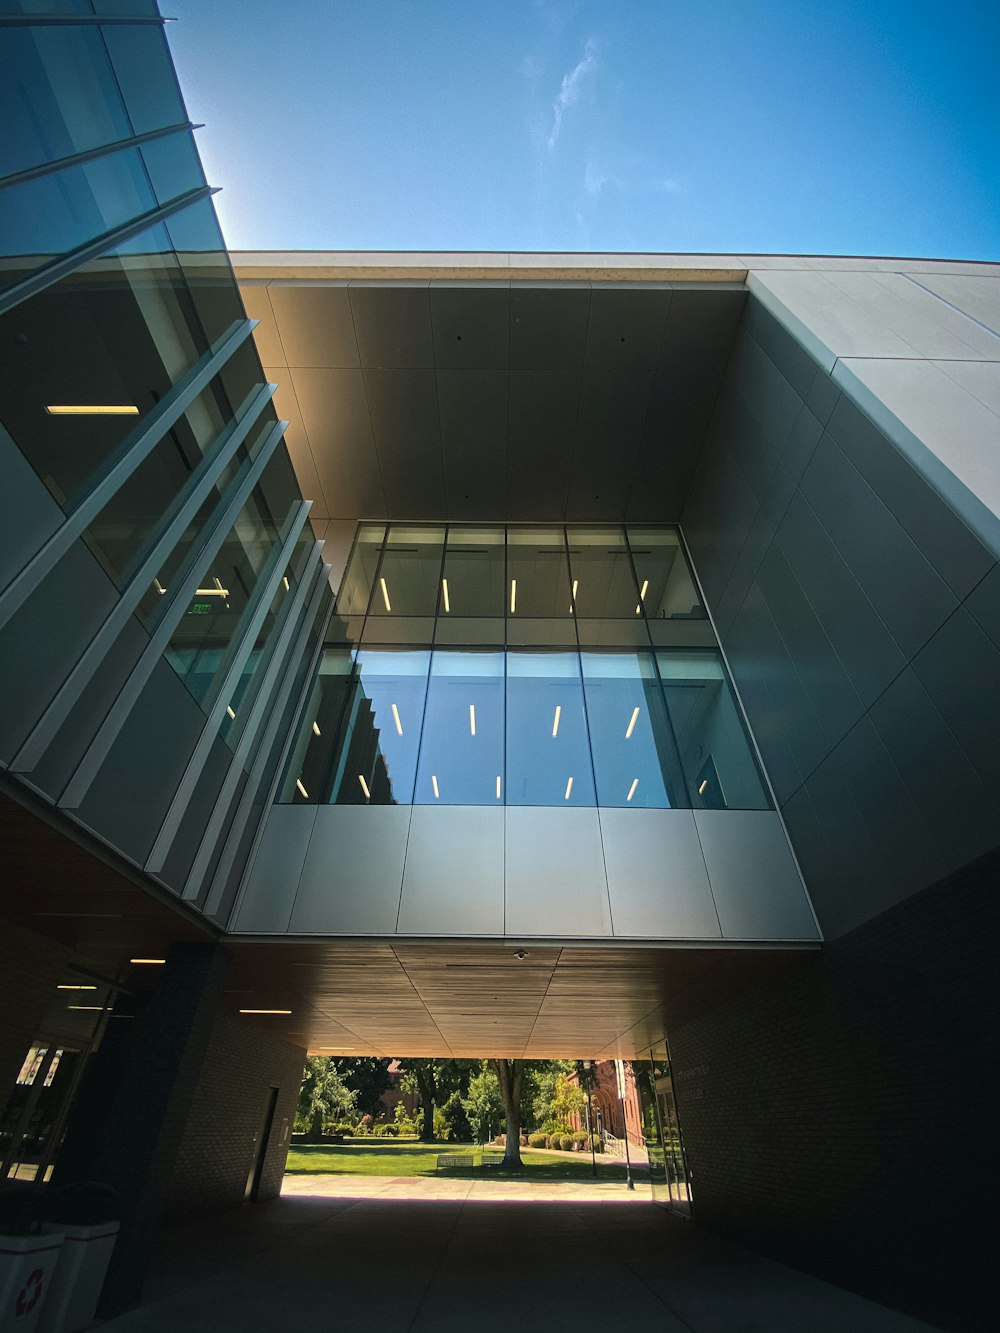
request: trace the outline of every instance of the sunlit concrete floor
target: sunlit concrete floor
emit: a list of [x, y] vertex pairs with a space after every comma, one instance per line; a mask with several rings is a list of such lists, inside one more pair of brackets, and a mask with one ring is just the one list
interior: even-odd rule
[[613, 1320], [666, 1333], [913, 1333], [932, 1327], [729, 1244], [651, 1204], [645, 1186], [628, 1195], [623, 1186], [560, 1185], [420, 1178], [320, 1176], [295, 1180], [281, 1199], [165, 1231], [141, 1307], [102, 1326], [111, 1333], [235, 1333], [378, 1329], [380, 1333], [459, 1330], [464, 1333], [576, 1330]]

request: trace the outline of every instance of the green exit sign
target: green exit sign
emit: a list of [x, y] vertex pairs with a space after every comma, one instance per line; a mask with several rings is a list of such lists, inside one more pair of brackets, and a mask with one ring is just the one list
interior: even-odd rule
[[192, 606], [188, 614], [195, 615], [201, 615], [210, 614], [212, 610], [212, 604], [205, 602], [195, 602]]

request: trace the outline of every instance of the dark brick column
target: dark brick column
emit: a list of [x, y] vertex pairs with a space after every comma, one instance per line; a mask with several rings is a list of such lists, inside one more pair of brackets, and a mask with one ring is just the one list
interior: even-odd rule
[[95, 1096], [89, 1106], [77, 1107], [75, 1130], [85, 1132], [90, 1150], [76, 1158], [74, 1175], [80, 1175], [85, 1156], [87, 1177], [113, 1187], [120, 1198], [122, 1227], [102, 1295], [99, 1313], [107, 1317], [132, 1305], [140, 1298], [144, 1271], [168, 1190], [171, 1173], [191, 1109], [218, 1012], [230, 955], [215, 943], [177, 943], [169, 951], [160, 989], [147, 1008], [127, 1052], [115, 1052], [118, 1067], [114, 1098]]

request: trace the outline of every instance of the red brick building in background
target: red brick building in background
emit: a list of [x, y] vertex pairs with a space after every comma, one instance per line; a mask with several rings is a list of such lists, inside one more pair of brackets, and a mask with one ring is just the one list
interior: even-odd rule
[[[595, 1126], [619, 1139], [627, 1136], [629, 1142], [640, 1147], [645, 1146], [639, 1095], [630, 1064], [625, 1062], [625, 1099], [619, 1098], [615, 1065], [613, 1060], [595, 1062], [596, 1078], [590, 1095]], [[575, 1129], [586, 1129], [586, 1113], [570, 1117]], [[579, 1080], [575, 1072], [568, 1076], [569, 1082], [577, 1086]]]

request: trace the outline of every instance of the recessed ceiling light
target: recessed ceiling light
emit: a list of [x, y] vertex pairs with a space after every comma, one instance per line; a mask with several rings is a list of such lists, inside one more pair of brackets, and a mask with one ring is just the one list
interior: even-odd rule
[[476, 734], [476, 725], [475, 708], [474, 704], [469, 704], [470, 726], [470, 734], [475, 737]]
[[573, 784], [573, 778], [571, 775], [568, 779], [564, 797], [564, 800], [569, 800]]
[[401, 736], [403, 735], [403, 731], [397, 705], [393, 702], [391, 709], [397, 733]]
[[432, 788], [435, 798], [439, 799], [440, 796], [438, 782], [436, 775], [432, 775], [431, 780]]
[[446, 578], [442, 579], [444, 609], [446, 613], [450, 613], [450, 604], [448, 582]]
[[516, 610], [516, 579], [511, 579], [511, 587], [510, 610], [511, 614], [515, 614]]
[[636, 706], [633, 711], [626, 733], [626, 738], [631, 738], [635, 725], [640, 713], [640, 707]]
[[321, 735], [321, 731], [319, 727], [317, 722], [314, 720], [312, 724], [312, 729], [314, 733], [317, 737]]
[[391, 607], [388, 593], [385, 578], [381, 577], [379, 581], [384, 601], [386, 611], [391, 613]]
[[130, 964], [137, 965], [163, 965], [167, 961], [163, 958], [141, 957], [129, 958]]
[[369, 800], [371, 795], [369, 787], [364, 775], [359, 774], [359, 782], [366, 798]]
[[304, 786], [304, 785], [299, 777], [296, 781], [296, 787], [304, 799], [308, 799], [308, 792]]
[[135, 405], [120, 404], [114, 405], [47, 405], [45, 411], [51, 415], [96, 415], [135, 416], [139, 415], [139, 408]]
[[633, 779], [626, 800], [631, 801], [638, 784], [638, 779], [637, 777]]
[[68, 1010], [76, 1011], [99, 1012], [103, 1011], [104, 1006], [98, 1005], [67, 1005]]
[[231, 706], [227, 705], [226, 711], [228, 715], [231, 719], [235, 719], [235, 713]]
[[701, 783], [698, 789], [698, 793], [699, 795], [703, 794], [708, 784], [708, 780], [706, 777]]
[[289, 1015], [293, 1012], [289, 1009], [265, 1008], [242, 1008], [238, 1011], [242, 1014], [275, 1015]]
[[97, 990], [97, 986], [92, 984], [81, 984], [61, 983], [57, 985], [57, 989], [61, 990], [78, 991], [93, 991]]
[[501, 799], [502, 786], [502, 779], [499, 774], [496, 779], [496, 797], [498, 800]]

